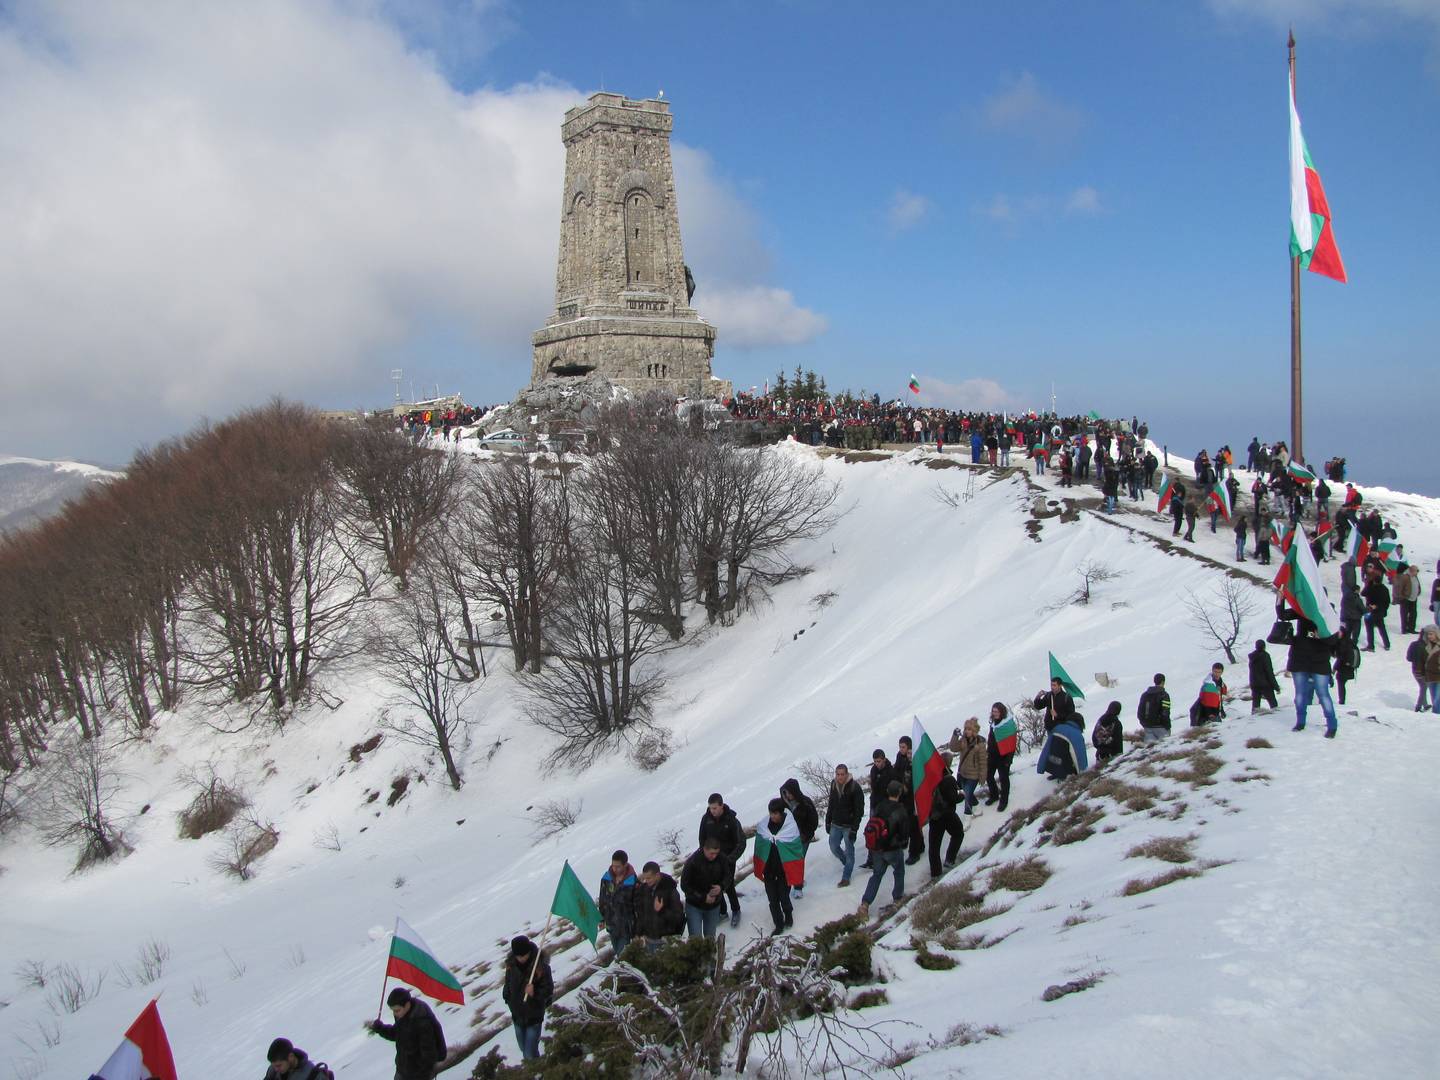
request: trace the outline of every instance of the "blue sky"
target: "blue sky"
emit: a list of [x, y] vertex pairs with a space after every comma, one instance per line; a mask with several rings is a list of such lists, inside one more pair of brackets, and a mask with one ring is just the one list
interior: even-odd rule
[[[195, 409], [215, 415], [278, 391], [336, 407], [385, 401], [389, 368], [481, 401], [507, 399], [529, 375], [528, 334], [552, 307], [562, 107], [601, 87], [639, 98], [663, 90], [676, 115], [678, 199], [699, 309], [718, 324], [716, 371], [744, 387], [801, 364], [841, 386], [899, 395], [914, 371], [931, 401], [1046, 405], [1053, 380], [1060, 409], [1143, 415], [1177, 449], [1286, 436], [1289, 424], [1285, 23], [1293, 19], [1299, 44], [1299, 103], [1311, 152], [1327, 187], [1350, 284], [1304, 275], [1308, 456], [1346, 455], [1360, 478], [1440, 495], [1440, 476], [1423, 450], [1434, 427], [1439, 277], [1422, 236], [1440, 172], [1440, 6], [1434, 0], [970, 4], [861, 5], [799, 1], [779, 4], [319, 4], [298, 15], [277, 1], [258, 29], [179, 14], [167, 29], [202, 54], [234, 34], [260, 34], [256, 68], [297, 66], [289, 97], [257, 107], [247, 93], [247, 58], [229, 45], [215, 63], [234, 83], [188, 67], [151, 39], [153, 13], [95, 27], [21, 3], [0, 20], [0, 87], [55, 103], [55, 123], [70, 123], [57, 82], [84, 75], [67, 97], [123, 97], [150, 77], [161, 87], [128, 110], [153, 117], [155, 99], [192, 96], [190, 143], [224, 148], [207, 157], [167, 147], [187, 168], [202, 157], [209, 191], [217, 173], [250, 204], [303, 198], [234, 152], [236, 126], [290, 171], [355, 177], [313, 150], [367, 138], [418, 176], [387, 161], [366, 173], [365, 199], [327, 189], [302, 228], [283, 230], [255, 265], [272, 268], [305, 242], [345, 251], [305, 272], [330, 320], [289, 339], [273, 327], [314, 314], [297, 296], [237, 270], [204, 323], [175, 325], [220, 375], [205, 379], [177, 360], [157, 374], [167, 388], [149, 431], [107, 421], [68, 451], [122, 461], [135, 444], [183, 428]], [[106, 368], [144, 380], [159, 340], [115, 327]], [[39, 327], [0, 345], [35, 356], [85, 345]], [[354, 108], [363, 91], [334, 74], [349, 64], [373, 74], [388, 103]], [[20, 424], [15, 453], [65, 453], [54, 432]], [[320, 293], [368, 257], [384, 268], [336, 299]], [[174, 304], [183, 275], [169, 262], [158, 287], [130, 303]], [[108, 38], [136, 43], [146, 68], [121, 78]], [[48, 115], [37, 108], [30, 127], [8, 132], [21, 164]], [[450, 157], [469, 124], [491, 138], [473, 158]], [[502, 236], [493, 201], [514, 205], [525, 232]], [[36, 42], [62, 42], [69, 67], [35, 62]], [[247, 344], [283, 359], [258, 369], [243, 363]], [[264, 35], [291, 41], [294, 57], [277, 61]], [[405, 227], [372, 236], [389, 209]], [[204, 259], [177, 241], [172, 260]], [[480, 171], [456, 184], [431, 174]], [[255, 227], [226, 233], [244, 248]], [[364, 171], [372, 158], [360, 153], [344, 167]], [[465, 237], [464, 250], [446, 251], [446, 235]], [[83, 303], [106, 304], [99, 287]]]

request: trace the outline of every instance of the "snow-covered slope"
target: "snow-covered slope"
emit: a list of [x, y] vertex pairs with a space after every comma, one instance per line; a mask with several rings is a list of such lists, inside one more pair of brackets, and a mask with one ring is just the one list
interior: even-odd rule
[[67, 501], [83, 493], [90, 484], [114, 479], [121, 474], [94, 466], [76, 462], [43, 460], [19, 457], [0, 456], [0, 532], [25, 526], [55, 512]]
[[[541, 927], [564, 859], [593, 887], [615, 847], [664, 861], [660, 836], [675, 828], [688, 852], [708, 792], [721, 791], [749, 825], [799, 762], [816, 757], [861, 768], [877, 745], [891, 751], [916, 714], [938, 738], [997, 700], [1012, 702], [1043, 688], [1052, 649], [1086, 690], [1088, 718], [1118, 699], [1132, 728], [1134, 702], [1155, 671], [1168, 673], [1179, 719], [1215, 655], [1185, 622], [1181, 598], [1214, 585], [1234, 543], [1203, 528], [1190, 558], [1156, 543], [1165, 523], [1128, 505], [1112, 520], [1046, 505], [1028, 477], [932, 467], [933, 457], [916, 452], [883, 460], [823, 459], [847, 511], [830, 533], [796, 552], [812, 573], [783, 585], [732, 628], [702, 632], [664, 659], [671, 689], [658, 718], [674, 732], [675, 754], [652, 774], [617, 756], [580, 775], [540, 773], [547, 738], [526, 722], [510, 676], [495, 674], [469, 707], [475, 725], [458, 794], [422, 752], [388, 737], [371, 753], [349, 753], [378, 728], [388, 693], [363, 667], [330, 675], [337, 708], [317, 706], [279, 734], [255, 726], [226, 737], [214, 730], [246, 719], [191, 710], [164, 718], [152, 742], [124, 750], [126, 831], [136, 851], [122, 862], [70, 876], [71, 852], [43, 848], [23, 828], [0, 847], [5, 914], [0, 921], [0, 1042], [19, 1076], [69, 1077], [93, 1071], [157, 988], [182, 1076], [243, 1076], [257, 1070], [269, 1039], [283, 1033], [356, 1080], [392, 1076], [390, 1048], [358, 1030], [378, 1004], [389, 926], [402, 914], [478, 996], [463, 1010], [441, 1010], [452, 1045], [504, 1018], [481, 962], [495, 963], [511, 934]], [[1416, 825], [1437, 816], [1425, 762], [1434, 758], [1440, 725], [1409, 711], [1414, 689], [1400, 650], [1367, 658], [1336, 742], [1290, 731], [1288, 684], [1280, 713], [1222, 727], [1214, 787], [1154, 780], [1188, 803], [1177, 821], [1111, 807], [1094, 837], [1041, 851], [1054, 876], [983, 930], [1015, 934], [942, 973], [916, 968], [904, 926], [883, 941], [892, 1004], [876, 1013], [915, 1022], [899, 1039], [917, 1044], [910, 1075], [955, 1075], [992, 1067], [1014, 1076], [1082, 1075], [1279, 1075], [1338, 1075], [1393, 1061], [1392, 1075], [1422, 1075], [1439, 1025], [1427, 1003], [1440, 946], [1434, 847]], [[248, 883], [221, 876], [206, 865], [219, 840], [177, 840], [174, 815], [188, 800], [176, 774], [211, 758], [246, 781], [258, 817], [276, 823], [281, 841]], [[1153, 834], [1191, 834], [1197, 856], [1226, 864], [1135, 898], [1117, 895], [1127, 881], [1165, 868], [1124, 854]], [[12, 970], [30, 958], [108, 975], [98, 996], [77, 1013], [56, 1015]], [[799, 931], [850, 911], [860, 889], [837, 890], [838, 868], [821, 842], [810, 851], [808, 891], [796, 910]], [[974, 852], [1001, 822], [990, 812], [972, 824], [958, 875], [1029, 852], [1040, 823], [981, 860]], [[119, 975], [149, 938], [167, 943], [171, 959], [155, 985], [125, 987]], [[1087, 559], [1125, 571], [1085, 608], [1062, 604]], [[557, 837], [537, 842], [530, 807], [561, 798], [581, 808], [578, 822]], [[959, 1022], [998, 1025], [1006, 1034], [965, 1047], [929, 1048]], [[1029, 761], [1017, 760], [1013, 811], [1049, 792]], [[1414, 501], [1416, 545], [1433, 556], [1440, 509]], [[1094, 989], [1042, 1004], [1042, 990], [1093, 971], [1107, 972]], [[769, 927], [761, 890], [742, 885], [747, 935]], [[1254, 638], [1268, 628], [1269, 594], [1257, 581]], [[556, 957], [557, 979], [583, 964], [587, 945]], [[394, 777], [423, 776], [393, 808], [386, 805]], [[1246, 737], [1264, 734], [1276, 749], [1246, 750]], [[1251, 764], [1269, 779], [1233, 782]], [[912, 888], [929, 880], [923, 865], [909, 869]]]

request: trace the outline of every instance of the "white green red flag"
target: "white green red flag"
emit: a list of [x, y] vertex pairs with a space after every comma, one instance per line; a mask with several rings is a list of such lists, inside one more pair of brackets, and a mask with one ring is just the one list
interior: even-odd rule
[[1316, 476], [1312, 471], [1292, 458], [1287, 465], [1287, 474], [1298, 483], [1307, 484], [1315, 482]]
[[1049, 667], [1051, 680], [1059, 679], [1064, 689], [1070, 694], [1073, 699], [1080, 700], [1084, 698], [1084, 694], [1068, 674], [1052, 652], [1049, 655]]
[[917, 717], [912, 720], [912, 756], [911, 761], [912, 781], [917, 817], [922, 822], [928, 821], [934, 792], [946, 770], [945, 765], [934, 744]]
[[765, 880], [765, 868], [772, 850], [778, 850], [787, 883], [792, 886], [804, 886], [805, 847], [793, 815], [787, 812], [778, 834], [772, 833], [768, 814], [757, 823], [755, 831], [754, 862], [754, 872], [757, 879]]
[[1231, 520], [1233, 510], [1229, 488], [1223, 483], [1216, 483], [1207, 498], [1208, 503], [1221, 513], [1227, 522]]
[[1352, 560], [1359, 566], [1363, 565], [1370, 550], [1369, 541], [1356, 526], [1351, 525], [1347, 536], [1346, 547], [1347, 559]]
[[1172, 477], [1168, 474], [1162, 474], [1160, 485], [1158, 491], [1157, 513], [1164, 513], [1171, 502], [1175, 492], [1175, 487]]
[[1386, 539], [1378, 542], [1375, 546], [1375, 552], [1380, 559], [1386, 574], [1393, 577], [1397, 571], [1402, 560], [1398, 554], [1399, 541]]
[[454, 975], [440, 962], [414, 929], [397, 916], [385, 977], [395, 979], [416, 988], [426, 995], [440, 1001], [461, 1005], [465, 1003], [463, 990]]
[[1302, 528], [1296, 527], [1284, 559], [1273, 583], [1281, 590], [1285, 601], [1294, 611], [1314, 624], [1320, 637], [1329, 637], [1339, 632], [1340, 622], [1337, 611], [1321, 584], [1319, 570]]
[[1348, 280], [1334, 237], [1330, 211], [1321, 180], [1303, 137], [1294, 94], [1293, 77], [1289, 86], [1290, 136], [1289, 141], [1291, 202], [1290, 255], [1299, 258], [1302, 267], [1341, 282]]
[[998, 753], [1002, 755], [1012, 755], [1016, 752], [1018, 737], [1018, 726], [1013, 716], [1007, 712], [1006, 718], [992, 724], [992, 730], [996, 743]]
[[909, 380], [908, 387], [913, 393], [919, 394], [920, 390], [920, 386], [915, 375], [912, 373]]
[[91, 1075], [90, 1080], [177, 1080], [177, 1074], [167, 1036], [159, 1016], [157, 1002], [152, 1000], [129, 1027], [121, 1044], [99, 1070]]
[[1272, 545], [1279, 547], [1282, 553], [1288, 550], [1293, 534], [1293, 525], [1274, 518], [1271, 524], [1271, 541]]

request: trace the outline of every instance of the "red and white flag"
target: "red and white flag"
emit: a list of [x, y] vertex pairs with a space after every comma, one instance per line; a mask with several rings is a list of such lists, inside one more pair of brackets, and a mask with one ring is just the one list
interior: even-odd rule
[[152, 1077], [162, 1080], [178, 1080], [173, 1058], [164, 1027], [160, 1019], [156, 1001], [152, 1000], [126, 1031], [124, 1040], [102, 1067], [91, 1076], [89, 1080], [145, 1080]]

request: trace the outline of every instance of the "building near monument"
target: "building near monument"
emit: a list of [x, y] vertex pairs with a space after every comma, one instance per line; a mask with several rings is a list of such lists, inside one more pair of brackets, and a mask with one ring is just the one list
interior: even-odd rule
[[566, 159], [554, 312], [533, 336], [532, 386], [550, 378], [599, 374], [635, 392], [655, 390], [691, 397], [728, 396], [728, 386], [711, 376], [716, 330], [689, 305], [696, 287], [684, 260], [677, 211], [670, 142], [673, 120], [667, 100], [653, 99], [638, 101], [602, 91], [566, 113], [562, 128]]

